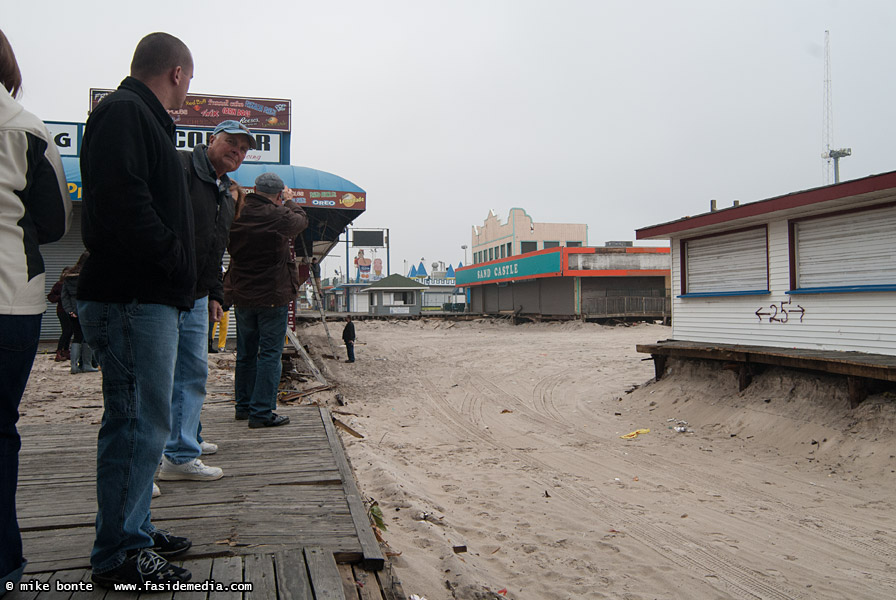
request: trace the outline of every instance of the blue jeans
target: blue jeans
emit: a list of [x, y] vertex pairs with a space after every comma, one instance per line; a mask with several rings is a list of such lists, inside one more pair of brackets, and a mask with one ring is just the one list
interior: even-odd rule
[[347, 353], [347, 357], [350, 363], [355, 361], [354, 350], [354, 340], [346, 340], [345, 342]]
[[16, 426], [19, 416], [18, 409], [36, 354], [40, 333], [41, 315], [5, 315], [0, 315], [0, 587], [0, 596], [5, 592], [5, 583], [10, 582], [16, 583], [20, 580], [26, 562], [22, 553], [22, 543], [16, 515], [16, 499], [18, 458], [21, 442]]
[[195, 301], [192, 310], [180, 313], [178, 330], [179, 334], [173, 389], [171, 400], [171, 429], [170, 436], [165, 446], [164, 454], [173, 464], [183, 464], [200, 456], [201, 452], [198, 437], [200, 415], [206, 394], [206, 385], [208, 374], [208, 296]]
[[237, 330], [237, 352], [235, 370], [235, 387], [236, 411], [249, 414], [250, 420], [255, 421], [270, 420], [276, 405], [277, 394], [281, 372], [281, 358], [286, 333], [288, 309], [284, 306], [256, 308], [235, 307]]
[[153, 546], [150, 507], [153, 477], [170, 432], [170, 406], [177, 352], [179, 311], [173, 306], [131, 303], [125, 304], [78, 301], [79, 314], [86, 341], [96, 351], [102, 371], [104, 411], [97, 441], [97, 500], [96, 537], [90, 561], [96, 574], [116, 568], [126, 559], [126, 551]]

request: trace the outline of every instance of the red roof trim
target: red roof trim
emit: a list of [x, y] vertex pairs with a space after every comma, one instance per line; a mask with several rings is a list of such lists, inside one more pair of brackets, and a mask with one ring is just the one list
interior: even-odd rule
[[896, 187], [896, 171], [860, 179], [785, 195], [725, 209], [636, 230], [636, 239], [645, 239], [667, 236], [696, 228], [720, 224], [746, 218], [809, 205], [888, 189]]

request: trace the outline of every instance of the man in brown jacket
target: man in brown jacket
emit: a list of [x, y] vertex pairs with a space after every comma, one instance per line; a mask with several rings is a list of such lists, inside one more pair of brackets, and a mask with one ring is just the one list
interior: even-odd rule
[[228, 248], [232, 261], [224, 280], [225, 294], [235, 308], [237, 331], [237, 354], [235, 372], [236, 420], [249, 420], [249, 428], [271, 427], [288, 424], [290, 418], [274, 413], [281, 370], [281, 356], [286, 333], [288, 304], [296, 298], [299, 286], [297, 266], [290, 255], [290, 244], [307, 226], [308, 220], [304, 210], [291, 201], [291, 193], [275, 173], [267, 172], [255, 179], [255, 192], [247, 195], [242, 210], [231, 226]]

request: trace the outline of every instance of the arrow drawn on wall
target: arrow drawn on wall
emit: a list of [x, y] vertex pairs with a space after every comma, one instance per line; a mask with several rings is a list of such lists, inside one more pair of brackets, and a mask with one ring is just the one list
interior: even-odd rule
[[[769, 322], [787, 323], [791, 313], [800, 313], [799, 321], [802, 322], [806, 310], [800, 305], [796, 305], [796, 308], [792, 308], [792, 299], [785, 300], [778, 303], [773, 303], [767, 307], [761, 307], [754, 312], [761, 323], [764, 316], [768, 317]], [[766, 309], [772, 312], [765, 312]]]

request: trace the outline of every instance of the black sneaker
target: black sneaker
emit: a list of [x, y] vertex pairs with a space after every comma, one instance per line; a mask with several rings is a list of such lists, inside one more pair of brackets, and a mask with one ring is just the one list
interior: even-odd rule
[[249, 418], [249, 413], [247, 412], [243, 412], [239, 410], [235, 411], [235, 420], [248, 420]]
[[274, 427], [288, 424], [290, 421], [289, 416], [273, 414], [272, 412], [272, 417], [267, 420], [249, 420], [248, 428], [257, 428]]
[[192, 543], [188, 538], [176, 536], [165, 530], [157, 529], [151, 535], [153, 542], [152, 551], [164, 557], [174, 557], [184, 553], [191, 547]]
[[114, 569], [100, 574], [92, 573], [91, 580], [100, 587], [111, 588], [116, 584], [134, 584], [141, 585], [148, 582], [155, 584], [185, 582], [191, 580], [191, 574], [188, 570], [174, 565], [148, 548], [128, 551], [125, 561]]

